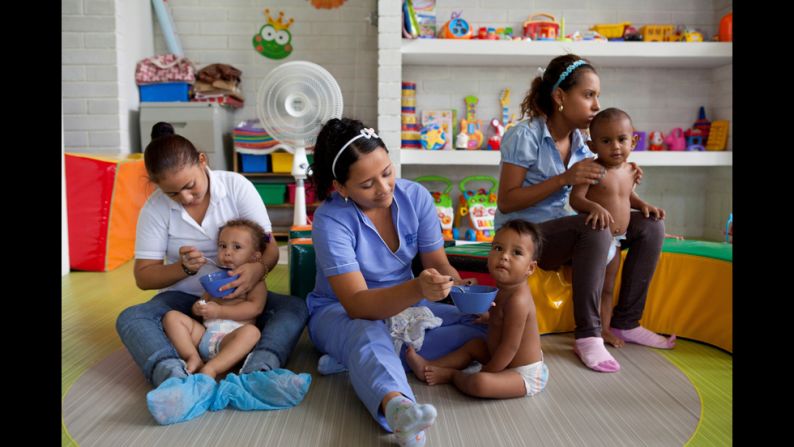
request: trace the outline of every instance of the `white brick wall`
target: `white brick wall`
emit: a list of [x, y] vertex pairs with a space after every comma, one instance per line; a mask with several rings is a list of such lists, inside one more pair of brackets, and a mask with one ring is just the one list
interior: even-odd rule
[[[689, 128], [696, 118], [699, 106], [704, 105], [709, 120], [732, 119], [732, 65], [714, 69], [614, 67], [599, 68], [602, 91], [601, 108], [613, 106], [627, 110], [639, 130], [661, 130], [666, 133], [674, 127]], [[585, 31], [595, 23], [630, 21], [636, 26], [651, 23], [683, 24], [699, 29], [707, 39], [718, 31], [719, 20], [731, 9], [731, 2], [724, 0], [670, 0], [663, 2], [652, 0], [618, 0], [593, 2], [582, 0], [471, 0], [465, 1], [437, 0], [437, 24], [443, 24], [453, 11], [461, 11], [475, 30], [480, 26], [511, 26], [517, 34], [529, 15], [541, 11], [565, 18], [565, 32]], [[725, 220], [732, 207], [732, 168], [680, 167], [646, 167], [646, 177], [638, 192], [650, 201], [666, 209], [669, 214], [667, 225], [668, 232], [695, 238], [720, 239]], [[537, 67], [427, 66], [403, 66], [400, 80], [417, 82], [417, 111], [433, 108], [457, 108], [460, 115], [465, 109], [463, 97], [471, 93], [479, 97], [477, 116], [484, 121], [502, 115], [498, 97], [500, 89], [511, 88], [510, 112], [517, 114]], [[445, 175], [456, 183], [465, 176], [478, 174], [498, 177], [498, 167], [444, 166], [402, 166], [402, 175], [407, 178], [430, 174]], [[379, 71], [386, 79], [380, 79], [382, 90], [395, 83], [394, 68], [384, 69], [383, 62]], [[399, 119], [387, 119], [381, 114], [380, 122], [399, 126]], [[728, 147], [732, 150], [731, 126]], [[393, 149], [400, 142], [387, 142]]]
[[[376, 0], [347, 0], [341, 8], [317, 10], [305, 1], [280, 0], [267, 2], [239, 0], [200, 1], [170, 0], [175, 26], [186, 55], [199, 68], [212, 63], [228, 63], [243, 71], [241, 87], [246, 100], [245, 107], [235, 112], [235, 122], [256, 117], [256, 94], [259, 83], [274, 67], [289, 61], [304, 60], [320, 64], [334, 76], [342, 89], [344, 101], [344, 113], [376, 126], [378, 97], [377, 72], [377, 29], [365, 20], [376, 7]], [[274, 18], [283, 9], [285, 20], [295, 18], [289, 29], [292, 35], [293, 54], [282, 60], [273, 60], [260, 55], [253, 48], [252, 39], [267, 19], [263, 12], [267, 7]], [[156, 54], [166, 52], [166, 44], [155, 18], [154, 36]], [[399, 39], [395, 47], [399, 50]]]
[[92, 128], [103, 127], [117, 130], [119, 126], [118, 114], [114, 112], [103, 116], [90, 116], [88, 105], [90, 101], [100, 99], [115, 100], [118, 92], [117, 86], [111, 82], [98, 82], [93, 73], [97, 69], [106, 71], [115, 69], [115, 50], [105, 45], [108, 36], [112, 36], [115, 26], [113, 14], [114, 2], [110, 0], [103, 2], [108, 7], [100, 8], [102, 2], [83, 0], [62, 0], [62, 80], [64, 144], [66, 151], [89, 152], [117, 152], [119, 148], [105, 147], [89, 148], [89, 133]]
[[135, 3], [122, 0], [62, 0], [62, 99], [63, 103], [64, 143], [66, 151], [116, 154], [129, 152], [137, 148], [137, 88], [134, 84], [134, 64], [142, 55], [151, 53], [151, 32], [146, 32], [149, 28], [140, 24], [141, 17], [150, 23], [149, 2]]

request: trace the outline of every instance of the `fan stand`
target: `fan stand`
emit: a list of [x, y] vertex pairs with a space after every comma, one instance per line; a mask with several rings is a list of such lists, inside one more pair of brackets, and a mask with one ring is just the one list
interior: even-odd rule
[[304, 144], [300, 144], [294, 151], [292, 169], [291, 173], [296, 182], [293, 225], [298, 226], [307, 225], [307, 221], [306, 198], [305, 194], [304, 181], [307, 177], [308, 165], [308, 161]]

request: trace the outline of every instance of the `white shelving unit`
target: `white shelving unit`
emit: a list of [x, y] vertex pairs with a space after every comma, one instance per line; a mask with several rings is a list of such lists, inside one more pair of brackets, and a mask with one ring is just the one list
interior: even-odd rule
[[[434, 174], [448, 177], [453, 183], [469, 175], [498, 176], [499, 151], [432, 151], [400, 148], [401, 107], [400, 81], [417, 82], [417, 111], [456, 108], [459, 119], [464, 109], [462, 98], [471, 93], [484, 101], [481, 116], [498, 116], [495, 93], [508, 86], [515, 95], [510, 111], [516, 114], [518, 102], [537, 69], [561, 54], [572, 53], [588, 58], [601, 72], [606, 104], [628, 109], [642, 131], [690, 127], [698, 106], [705, 106], [709, 120], [729, 120], [732, 126], [733, 45], [729, 42], [550, 42], [425, 39], [402, 39], [400, 2], [379, 2], [378, 65], [378, 128], [399, 176], [409, 178]], [[664, 206], [670, 215], [667, 224], [671, 233], [718, 241], [728, 212], [732, 209], [733, 128], [729, 127], [728, 151], [685, 152], [633, 152], [629, 158], [648, 170], [641, 194], [658, 206]], [[619, 18], [635, 17], [637, 27], [656, 19], [703, 27], [704, 37], [714, 35], [721, 18], [732, 9], [732, 0], [697, 0], [685, 9], [667, 2], [652, 2], [648, 5], [627, 4], [617, 12], [615, 5], [574, 0], [558, 7], [574, 29], [582, 27], [590, 16], [610, 15]], [[466, 7], [469, 18], [484, 14], [498, 26], [512, 26], [514, 30], [522, 28], [518, 12], [527, 8], [527, 2], [510, 0], [497, 3], [500, 20], [480, 1]], [[448, 8], [459, 6], [457, 2], [437, 2], [445, 21]], [[454, 201], [459, 193], [453, 187], [452, 195]]]
[[612, 67], [616, 66], [712, 68], [732, 63], [732, 43], [720, 42], [602, 42], [591, 41], [567, 42], [492, 41], [484, 40], [424, 39], [409, 40], [403, 39], [401, 47], [403, 65], [439, 65], [454, 66], [477, 65], [520, 66], [542, 65], [560, 54], [573, 53], [589, 59], [597, 66]]
[[[400, 48], [403, 66], [418, 65], [441, 66], [523, 66], [542, 65], [558, 55], [571, 52], [590, 59], [596, 66], [615, 67], [627, 66], [642, 67], [714, 68], [732, 63], [732, 43], [724, 42], [555, 42], [501, 41], [438, 39], [403, 39]], [[409, 149], [400, 149], [400, 165], [469, 165], [496, 166], [499, 162], [499, 151], [455, 151], [454, 155], [446, 151], [424, 151]], [[634, 152], [630, 159], [642, 166], [732, 166], [732, 151], [709, 152]]]
[[[482, 150], [470, 151], [432, 151], [412, 149], [400, 149], [400, 164], [405, 165], [459, 165], [498, 166], [500, 159], [500, 151], [486, 151]], [[630, 155], [629, 160], [635, 162], [641, 166], [732, 166], [732, 152], [728, 151], [681, 152], [661, 151], [636, 151]]]

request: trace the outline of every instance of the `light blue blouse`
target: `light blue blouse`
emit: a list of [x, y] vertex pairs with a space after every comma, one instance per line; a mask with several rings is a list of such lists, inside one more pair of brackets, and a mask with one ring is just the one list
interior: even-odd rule
[[[562, 173], [566, 170], [544, 118], [534, 118], [522, 121], [509, 129], [503, 137], [500, 150], [501, 154], [500, 171], [504, 163], [510, 163], [527, 169], [526, 175], [522, 183], [522, 187], [537, 184]], [[496, 210], [495, 225], [497, 229], [506, 222], [513, 219], [522, 219], [537, 223], [575, 214], [566, 207], [572, 186], [566, 185], [539, 202], [527, 208], [506, 214]], [[586, 158], [591, 158], [595, 156], [589, 149], [578, 129], [573, 131], [572, 142], [572, 152], [567, 168]]]
[[317, 271], [314, 291], [306, 297], [310, 314], [318, 307], [338, 301], [328, 281], [328, 277], [360, 270], [369, 289], [388, 287], [402, 283], [413, 278], [411, 263], [418, 252], [431, 252], [443, 247], [444, 243], [433, 199], [428, 190], [419, 184], [405, 179], [396, 179], [391, 215], [399, 238], [399, 247], [396, 252], [392, 252], [377, 231], [373, 223], [358, 207], [353, 201], [346, 202], [334, 191], [330, 200], [323, 203], [315, 212], [312, 233], [313, 244], [315, 249]]

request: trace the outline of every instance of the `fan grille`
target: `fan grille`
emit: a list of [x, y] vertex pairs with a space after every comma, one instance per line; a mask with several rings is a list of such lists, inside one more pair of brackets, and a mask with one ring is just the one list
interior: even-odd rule
[[303, 61], [293, 61], [281, 65], [272, 70], [261, 82], [257, 94], [257, 113], [262, 126], [273, 138], [291, 146], [312, 146], [323, 124], [330, 119], [342, 117], [343, 99], [339, 85], [328, 71], [316, 64]]

